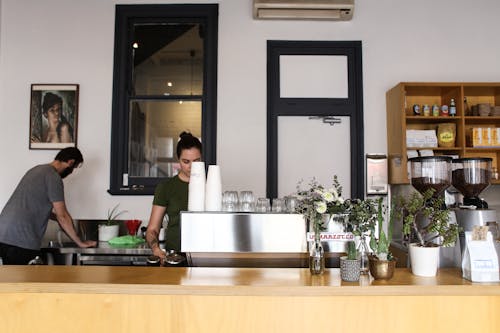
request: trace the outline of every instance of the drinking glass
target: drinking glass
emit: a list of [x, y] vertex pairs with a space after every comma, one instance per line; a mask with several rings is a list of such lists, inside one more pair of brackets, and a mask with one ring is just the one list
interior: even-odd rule
[[238, 192], [236, 191], [226, 191], [223, 193], [222, 200], [222, 209], [223, 211], [232, 212], [238, 211], [239, 208], [238, 203]]
[[274, 198], [272, 201], [272, 211], [278, 213], [285, 212], [286, 209], [284, 200], [280, 198]]
[[298, 203], [297, 200], [298, 199], [294, 196], [287, 196], [285, 197], [285, 201], [286, 211], [289, 213], [294, 213]]
[[257, 200], [256, 211], [259, 212], [267, 212], [271, 211], [271, 209], [270, 200], [267, 198], [260, 198]]
[[255, 199], [254, 195], [252, 191], [241, 191], [239, 196], [240, 202], [240, 210], [243, 212], [253, 212], [255, 208]]

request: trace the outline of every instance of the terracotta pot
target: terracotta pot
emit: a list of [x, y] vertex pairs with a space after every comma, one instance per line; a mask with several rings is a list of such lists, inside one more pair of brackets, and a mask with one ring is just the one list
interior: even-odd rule
[[374, 256], [369, 256], [369, 270], [374, 279], [380, 279], [387, 280], [392, 278], [394, 273], [396, 263], [396, 259], [390, 260], [380, 260]]

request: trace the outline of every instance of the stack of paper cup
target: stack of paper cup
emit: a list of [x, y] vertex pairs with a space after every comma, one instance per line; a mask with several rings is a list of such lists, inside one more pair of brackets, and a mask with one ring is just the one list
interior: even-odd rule
[[189, 183], [188, 206], [188, 211], [204, 211], [205, 199], [205, 186], [206, 182], [205, 171], [205, 166], [204, 162], [192, 162], [191, 169], [190, 179]]
[[216, 165], [209, 165], [207, 177], [205, 199], [205, 211], [222, 211], [222, 190], [221, 177], [220, 166]]

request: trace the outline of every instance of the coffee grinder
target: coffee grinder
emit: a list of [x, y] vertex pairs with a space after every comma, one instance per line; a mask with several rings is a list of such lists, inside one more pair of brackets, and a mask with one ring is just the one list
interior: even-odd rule
[[434, 189], [433, 197], [438, 198], [444, 196], [444, 190], [451, 185], [451, 164], [452, 158], [447, 156], [423, 156], [421, 157], [415, 157], [408, 160], [410, 163], [410, 171], [411, 183], [414, 188], [423, 195], [427, 191], [430, 189]]
[[458, 208], [454, 209], [458, 223], [462, 230], [460, 234], [460, 241], [462, 252], [464, 248], [464, 231], [472, 231], [474, 226], [489, 226], [493, 234], [493, 237], [498, 237], [496, 228], [497, 224], [496, 211], [492, 209], [488, 209], [488, 204], [483, 200], [479, 198], [480, 193], [486, 189], [490, 185], [491, 177], [491, 170], [492, 158], [460, 158], [453, 160], [452, 184], [463, 196], [463, 205], [459, 205]]
[[[430, 189], [434, 189], [433, 198], [443, 198], [443, 207], [445, 210], [444, 197], [444, 192], [452, 183], [452, 157], [446, 156], [423, 156], [409, 159], [410, 165], [410, 176], [412, 186], [419, 192], [423, 194]], [[439, 267], [460, 267], [461, 263], [461, 256], [460, 247], [457, 241], [456, 246], [448, 247], [440, 247]], [[419, 216], [416, 221], [420, 226], [424, 226], [428, 224], [428, 219], [424, 216]], [[457, 223], [454, 211], [450, 211], [450, 223]], [[439, 239], [436, 239], [436, 243], [439, 243]]]

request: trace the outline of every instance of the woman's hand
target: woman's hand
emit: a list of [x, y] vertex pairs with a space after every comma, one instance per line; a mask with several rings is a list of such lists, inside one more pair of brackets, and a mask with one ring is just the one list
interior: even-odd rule
[[152, 250], [154, 256], [156, 256], [160, 258], [160, 265], [163, 265], [166, 258], [166, 254], [165, 251], [158, 247], [154, 247], [156, 248]]

